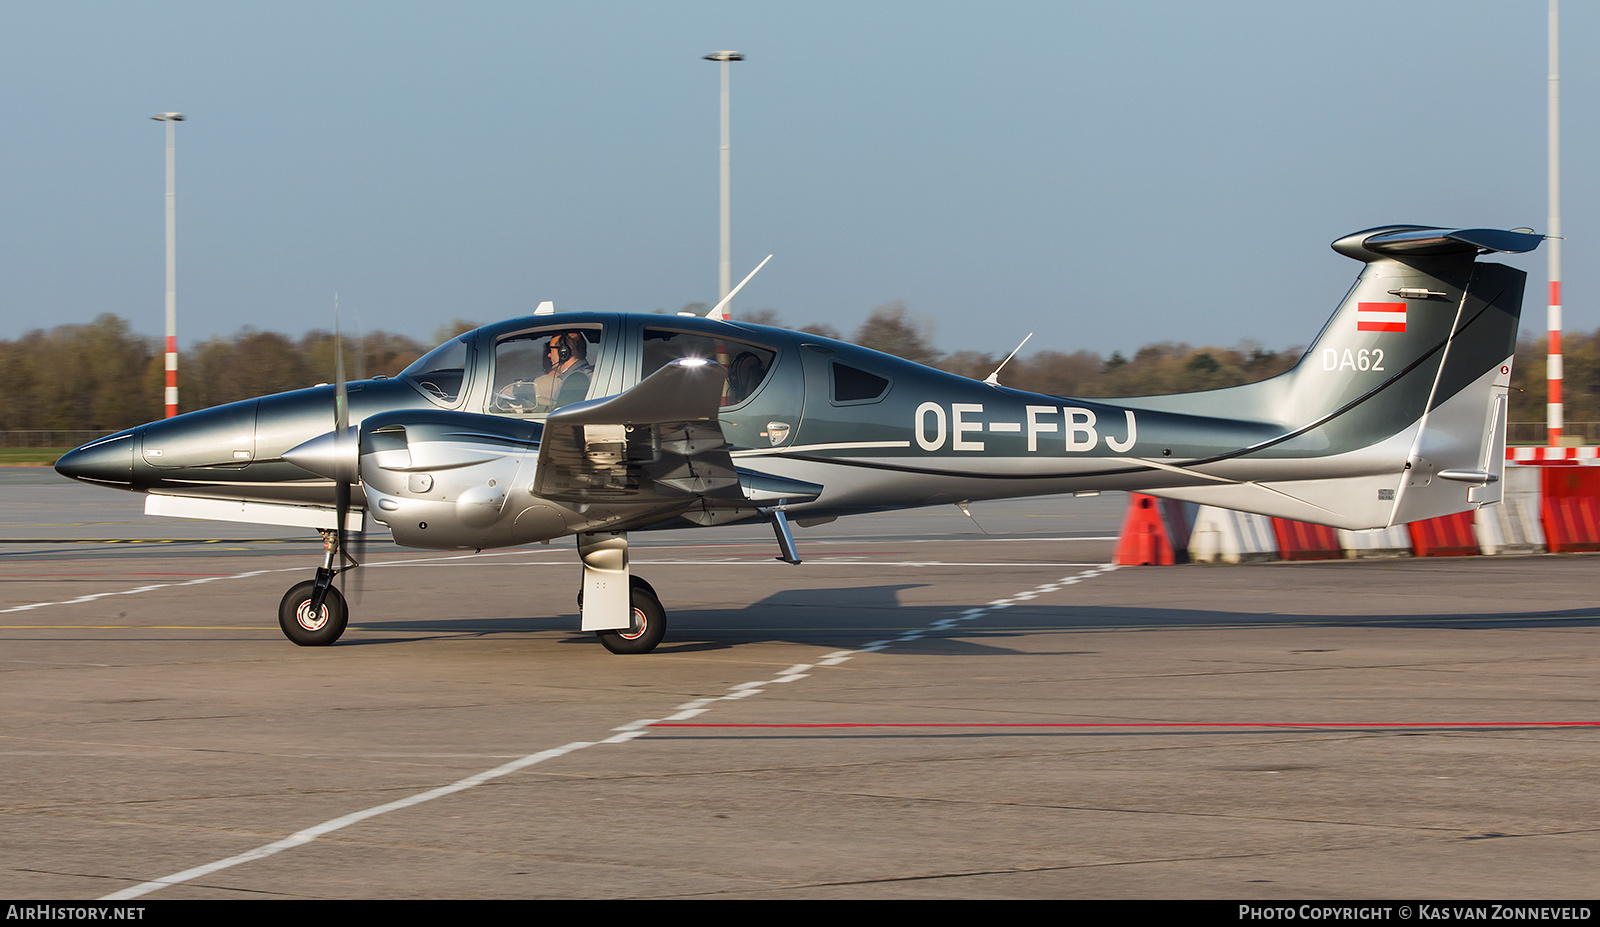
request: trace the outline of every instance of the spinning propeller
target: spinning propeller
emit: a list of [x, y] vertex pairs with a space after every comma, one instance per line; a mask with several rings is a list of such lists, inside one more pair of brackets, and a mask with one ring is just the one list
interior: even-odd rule
[[[359, 463], [354, 474], [341, 473], [336, 482], [336, 541], [340, 555], [349, 561], [356, 572], [349, 582], [345, 583], [345, 590], [359, 603], [361, 595], [360, 567], [365, 554], [365, 518], [363, 514], [361, 528], [354, 531], [355, 554], [351, 556], [347, 542], [347, 521], [351, 507], [352, 476], [359, 480]], [[347, 383], [344, 364], [341, 329], [336, 294], [334, 318], [335, 376], [335, 423], [336, 443], [340, 459], [358, 461], [357, 438], [349, 426], [349, 407]], [[363, 366], [362, 359], [358, 357], [358, 369]]]
[[[365, 518], [360, 529], [354, 530], [355, 554], [350, 553], [348, 520], [351, 509], [352, 484], [359, 479], [359, 469], [356, 437], [349, 425], [349, 404], [337, 294], [334, 309], [334, 371], [335, 399], [333, 443], [337, 465], [334, 469], [336, 519], [333, 534], [334, 547], [324, 569], [333, 571], [324, 581], [320, 574], [310, 602], [313, 613], [321, 608], [334, 577], [358, 568], [364, 556]], [[347, 591], [359, 603], [361, 596], [361, 584], [358, 571], [353, 580], [344, 584]]]

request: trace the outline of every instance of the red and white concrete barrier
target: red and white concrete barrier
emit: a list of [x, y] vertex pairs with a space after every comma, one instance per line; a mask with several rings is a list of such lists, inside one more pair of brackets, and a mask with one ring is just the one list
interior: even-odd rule
[[1505, 469], [1501, 504], [1478, 509], [1475, 513], [1475, 529], [1480, 550], [1486, 555], [1543, 553], [1546, 549], [1541, 514], [1541, 478], [1545, 468], [1529, 466], [1510, 466]]
[[1204, 563], [1219, 562], [1235, 563], [1279, 559], [1278, 545], [1269, 517], [1208, 506], [1199, 506], [1193, 522], [1188, 551], [1191, 561]]
[[1406, 526], [1399, 525], [1388, 528], [1358, 531], [1340, 530], [1338, 535], [1345, 558], [1352, 559], [1408, 557], [1412, 555], [1411, 536]]
[[1553, 463], [1600, 464], [1600, 446], [1563, 447], [1516, 446], [1506, 448], [1506, 460], [1511, 463], [1528, 464]]

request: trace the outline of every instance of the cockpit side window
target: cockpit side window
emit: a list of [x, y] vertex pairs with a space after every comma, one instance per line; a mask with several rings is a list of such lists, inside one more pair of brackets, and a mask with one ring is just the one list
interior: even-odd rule
[[739, 405], [758, 392], [773, 367], [778, 352], [769, 347], [753, 343], [719, 338], [699, 333], [650, 328], [644, 328], [643, 333], [640, 379], [647, 377], [671, 361], [683, 357], [698, 357], [714, 361], [726, 369], [727, 379], [722, 402], [723, 407]]
[[892, 383], [889, 379], [835, 360], [830, 365], [831, 394], [830, 399], [834, 405], [844, 405], [867, 404], [879, 401], [886, 395]]
[[467, 337], [463, 336], [451, 340], [435, 348], [404, 369], [399, 376], [415, 385], [435, 400], [447, 405], [454, 405], [458, 400], [465, 382], [467, 361], [469, 356], [469, 345]]
[[495, 348], [493, 390], [489, 411], [496, 414], [521, 415], [542, 419], [555, 409], [590, 397], [596, 382], [594, 361], [600, 357], [604, 331], [600, 325], [552, 327], [503, 335], [497, 340]]

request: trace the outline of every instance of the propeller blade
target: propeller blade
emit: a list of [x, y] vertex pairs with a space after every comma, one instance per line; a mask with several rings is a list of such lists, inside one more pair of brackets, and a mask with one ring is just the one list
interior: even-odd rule
[[[356, 439], [349, 432], [348, 390], [345, 372], [338, 297], [335, 293], [334, 318], [335, 415], [335, 433], [340, 459], [350, 459], [354, 450], [349, 443]], [[361, 558], [350, 555], [347, 520], [351, 507], [352, 480], [342, 477], [336, 481], [336, 538], [341, 559], [349, 557], [356, 565], [356, 576], [342, 582], [347, 598], [359, 601], [360, 592], [359, 569]], [[364, 548], [360, 541], [365, 532], [356, 531], [357, 545]], [[359, 461], [355, 478], [359, 479]], [[350, 570], [341, 570], [341, 577]]]
[[342, 342], [340, 331], [338, 297], [335, 293], [334, 318], [334, 354], [336, 399], [335, 420], [336, 433], [343, 435], [347, 427], [348, 411], [348, 396], [342, 352]]

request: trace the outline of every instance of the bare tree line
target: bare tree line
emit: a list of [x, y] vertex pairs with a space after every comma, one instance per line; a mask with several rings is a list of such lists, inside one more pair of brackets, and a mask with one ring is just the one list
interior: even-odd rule
[[[87, 324], [33, 330], [13, 341], [0, 341], [0, 360], [12, 386], [11, 400], [0, 406], [0, 430], [88, 430], [110, 432], [159, 418], [163, 413], [164, 359], [158, 339], [133, 333], [125, 320], [108, 312]], [[1230, 348], [1163, 342], [1147, 344], [1129, 356], [1045, 349], [1011, 359], [999, 375], [1005, 386], [1056, 396], [1107, 398], [1220, 388], [1260, 380], [1285, 371], [1298, 362], [1304, 347], [1270, 350], [1247, 341]], [[211, 338], [183, 352], [178, 366], [181, 408], [190, 410], [331, 381], [334, 375], [334, 339], [330, 331], [311, 331], [298, 338], [246, 328], [232, 336]], [[962, 375], [982, 379], [995, 370], [1005, 356], [972, 351], [942, 352], [934, 346], [932, 327], [897, 301], [877, 307], [847, 340]], [[459, 318], [437, 331], [432, 344], [382, 330], [344, 341], [344, 367], [349, 377], [392, 376], [438, 342], [475, 325]], [[1600, 331], [1587, 334], [1570, 332], [1563, 335], [1566, 417], [1569, 422], [1600, 421]], [[1513, 376], [1511, 422], [1543, 422], [1546, 399], [1544, 339], [1528, 338], [1519, 345]], [[781, 326], [783, 322], [772, 309], [741, 313], [740, 320]], [[842, 334], [828, 326], [808, 325], [799, 330], [834, 338]]]

